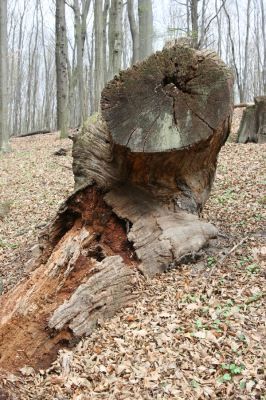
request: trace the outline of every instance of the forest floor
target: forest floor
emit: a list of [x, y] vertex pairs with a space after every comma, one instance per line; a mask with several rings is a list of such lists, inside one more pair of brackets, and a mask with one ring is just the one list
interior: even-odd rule
[[[0, 389], [13, 391], [13, 398], [41, 400], [134, 399], [229, 399], [266, 400], [266, 347], [265, 282], [266, 278], [265, 259], [265, 161], [266, 145], [226, 143], [220, 154], [215, 183], [211, 196], [205, 208], [203, 217], [216, 225], [227, 242], [229, 253], [225, 259], [222, 253], [208, 257], [194, 265], [182, 265], [177, 269], [142, 283], [138, 301], [98, 327], [90, 337], [83, 339], [74, 349], [62, 349], [57, 359], [48, 370], [35, 372], [29, 367], [22, 368], [20, 377], [0, 372]], [[71, 140], [60, 141], [55, 134], [12, 140], [12, 153], [0, 157], [0, 203], [5, 205], [7, 214], [0, 222], [0, 274], [2, 278], [4, 291], [8, 291], [13, 285], [27, 275], [27, 253], [34, 242], [41, 228], [52, 218], [60, 202], [73, 190], [73, 178], [71, 170]], [[54, 156], [54, 151], [62, 147], [68, 149], [67, 156]]]

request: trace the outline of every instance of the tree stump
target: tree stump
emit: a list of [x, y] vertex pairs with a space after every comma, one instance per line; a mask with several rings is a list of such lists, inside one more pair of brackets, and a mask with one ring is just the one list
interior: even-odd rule
[[243, 114], [241, 122], [237, 136], [238, 137], [237, 142], [240, 143], [250, 143], [248, 142], [257, 143], [266, 143], [266, 96], [260, 96], [254, 98], [254, 105], [248, 105], [245, 110]]
[[137, 297], [138, 279], [143, 275], [149, 277], [173, 267], [189, 256], [193, 257], [217, 232], [215, 227], [198, 217], [209, 195], [214, 177], [218, 153], [229, 133], [232, 111], [232, 72], [212, 53], [199, 51], [178, 45], [154, 54], [148, 59], [121, 73], [108, 83], [102, 94], [102, 119], [94, 125], [86, 125], [78, 136], [74, 137], [73, 162], [76, 190], [60, 209], [55, 219], [39, 239], [41, 253], [29, 278], [0, 298], [0, 367], [13, 370], [26, 364], [36, 367], [45, 367], [54, 359], [59, 348], [71, 345], [83, 335], [88, 335], [101, 319], [107, 318]]

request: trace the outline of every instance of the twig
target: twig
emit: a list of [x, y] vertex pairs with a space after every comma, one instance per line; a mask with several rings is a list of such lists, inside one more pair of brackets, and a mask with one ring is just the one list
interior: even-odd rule
[[72, 167], [67, 166], [56, 162], [56, 161], [53, 162], [59, 166], [63, 167], [67, 169], [72, 170]]
[[[219, 266], [223, 265], [222, 264], [225, 260], [227, 258], [239, 247], [251, 236], [246, 236], [238, 243], [232, 247], [230, 251], [227, 252], [224, 256], [220, 258], [216, 264], [216, 267]], [[215, 268], [214, 266], [210, 271], [208, 275], [209, 278], [212, 274]]]
[[256, 294], [253, 296], [249, 298], [245, 301], [245, 304], [248, 305], [253, 303], [261, 299], [266, 296], [266, 291]]
[[226, 258], [227, 258], [239, 247], [250, 237], [248, 236], [247, 236], [243, 238], [240, 242], [233, 246], [231, 250], [222, 257], [220, 259], [217, 263], [218, 266], [222, 265], [222, 264]]

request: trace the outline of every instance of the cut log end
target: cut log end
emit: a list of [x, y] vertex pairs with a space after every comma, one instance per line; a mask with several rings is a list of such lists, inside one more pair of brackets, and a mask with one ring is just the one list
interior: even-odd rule
[[231, 112], [232, 103], [231, 98], [231, 90], [233, 79], [230, 71], [217, 57], [215, 53], [209, 52], [200, 52], [190, 48], [177, 46], [158, 52], [142, 63], [133, 68], [122, 72], [105, 87], [102, 94], [102, 113], [112, 137], [114, 143], [122, 146], [133, 152], [143, 152], [148, 153], [169, 151], [183, 149], [196, 143], [207, 140], [220, 127]]

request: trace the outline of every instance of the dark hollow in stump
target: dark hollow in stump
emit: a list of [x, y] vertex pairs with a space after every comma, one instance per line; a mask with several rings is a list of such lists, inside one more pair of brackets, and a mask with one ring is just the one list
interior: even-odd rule
[[237, 136], [237, 143], [250, 143], [248, 142], [256, 143], [266, 143], [266, 96], [259, 96], [254, 98], [254, 105], [248, 105], [245, 110], [242, 117], [241, 122]]
[[80, 134], [74, 138], [73, 161], [76, 190], [60, 209], [55, 219], [45, 231], [40, 239], [40, 256], [35, 261], [35, 268], [27, 279], [0, 299], [0, 367], [14, 370], [26, 364], [36, 367], [45, 367], [54, 359], [60, 347], [74, 344], [82, 335], [89, 334], [99, 321], [110, 316], [137, 297], [138, 281], [142, 275], [149, 277], [173, 267], [189, 256], [193, 256], [218, 233], [215, 227], [199, 218], [200, 211], [208, 198], [214, 177], [218, 152], [229, 134], [233, 106], [231, 97], [233, 81], [232, 73], [213, 53], [175, 46], [152, 55], [149, 59], [119, 74], [104, 89], [102, 95], [102, 119], [97, 124], [85, 126]]

